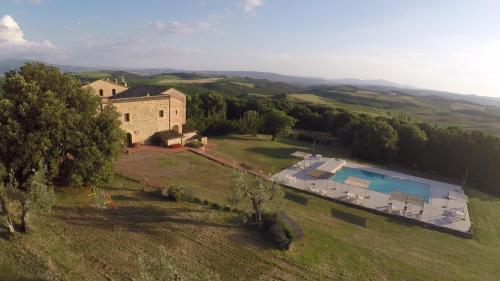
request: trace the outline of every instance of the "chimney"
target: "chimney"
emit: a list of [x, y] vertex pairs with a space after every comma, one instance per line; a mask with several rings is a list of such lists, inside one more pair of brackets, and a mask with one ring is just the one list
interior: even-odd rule
[[122, 76], [121, 83], [124, 87], [128, 87], [128, 86], [125, 80], [124, 76]]

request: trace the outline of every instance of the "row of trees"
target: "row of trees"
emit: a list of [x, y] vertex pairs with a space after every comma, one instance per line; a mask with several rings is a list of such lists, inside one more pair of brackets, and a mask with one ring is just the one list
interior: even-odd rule
[[[48, 201], [54, 182], [77, 186], [98, 184], [108, 180], [113, 174], [113, 165], [123, 145], [124, 136], [119, 123], [118, 114], [114, 108], [109, 107], [99, 110], [100, 106], [99, 99], [90, 93], [89, 89], [83, 89], [79, 81], [68, 75], [61, 73], [57, 68], [38, 63], [28, 63], [18, 70], [7, 73], [3, 87], [4, 94], [0, 99], [0, 196], [1, 214], [12, 234], [17, 230], [23, 232], [28, 229], [28, 216], [33, 207]], [[21, 207], [19, 228], [15, 224], [15, 214], [8, 209], [16, 205]]]
[[188, 97], [188, 113], [190, 125], [198, 129], [201, 133], [210, 135], [234, 133], [251, 134], [255, 135], [260, 132], [270, 134], [273, 141], [280, 136], [289, 134], [297, 120], [273, 105], [264, 105], [259, 103], [268, 99], [257, 99], [253, 100], [250, 106], [235, 106], [234, 102], [243, 100], [225, 98], [221, 95], [213, 92], [202, 94], [194, 94]]
[[415, 120], [404, 116], [392, 118], [378, 117], [315, 105], [292, 103], [287, 100], [285, 95], [278, 95], [271, 98], [246, 96], [234, 97], [227, 97], [214, 93], [198, 94], [189, 97], [194, 103], [189, 104], [188, 113], [192, 123], [203, 122], [202, 130], [209, 134], [244, 133], [270, 133], [276, 136], [286, 134], [292, 126], [307, 130], [328, 132], [337, 137], [342, 143], [351, 148], [353, 156], [361, 159], [383, 164], [396, 163], [401, 166], [436, 174], [462, 181], [464, 180], [478, 189], [492, 193], [499, 193], [500, 171], [498, 167], [500, 160], [500, 138], [480, 131], [472, 131], [457, 127], [447, 127]]

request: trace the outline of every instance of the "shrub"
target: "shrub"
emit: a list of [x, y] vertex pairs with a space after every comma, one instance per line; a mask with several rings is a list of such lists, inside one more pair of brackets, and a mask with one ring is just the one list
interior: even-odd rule
[[153, 145], [165, 147], [167, 146], [167, 142], [168, 140], [167, 135], [162, 132], [157, 132], [151, 136], [151, 138], [150, 140]]
[[204, 145], [200, 142], [202, 141], [196, 140], [192, 141], [190, 141], [190, 142], [186, 144], [186, 146], [194, 148], [199, 148], [203, 146]]
[[298, 133], [297, 135], [297, 139], [302, 141], [307, 142], [313, 143], [315, 138], [316, 137], [303, 133]]
[[279, 249], [290, 249], [291, 244], [302, 237], [303, 233], [299, 225], [293, 220], [285, 213], [285, 212], [281, 211], [276, 213], [266, 214], [264, 216], [264, 221], [267, 233], [272, 241]]
[[211, 205], [212, 208], [218, 210], [222, 210], [223, 208], [224, 207], [220, 204], [216, 202], [213, 202]]
[[178, 202], [184, 199], [185, 197], [185, 189], [183, 186], [179, 185], [172, 185], [167, 189], [168, 198], [176, 202]]

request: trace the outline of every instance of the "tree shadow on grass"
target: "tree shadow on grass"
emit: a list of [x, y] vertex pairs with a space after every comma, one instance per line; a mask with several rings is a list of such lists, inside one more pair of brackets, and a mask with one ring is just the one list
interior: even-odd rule
[[284, 198], [288, 200], [305, 206], [308, 202], [308, 198], [305, 197], [298, 194], [285, 191]]
[[71, 225], [108, 230], [117, 227], [124, 228], [129, 231], [138, 233], [157, 234], [163, 228], [174, 230], [180, 225], [188, 225], [198, 227], [211, 227], [230, 228], [234, 225], [212, 223], [206, 221], [202, 218], [192, 217], [200, 213], [209, 212], [211, 210], [194, 210], [186, 208], [174, 208], [162, 209], [151, 206], [119, 206], [117, 210], [109, 209], [100, 210], [90, 207], [71, 208], [67, 207], [55, 207], [56, 214], [53, 216]]
[[271, 242], [266, 233], [265, 229], [258, 229], [258, 225], [253, 224], [242, 225], [243, 231], [238, 233], [233, 233], [228, 236], [229, 239], [235, 242], [239, 245], [244, 245], [254, 247], [265, 250], [271, 249], [275, 249], [275, 245]]
[[335, 218], [339, 219], [348, 223], [363, 227], [366, 227], [366, 218], [356, 215], [331, 208], [331, 216]]
[[[245, 224], [240, 221], [229, 221], [225, 223], [215, 223], [206, 221], [209, 212], [214, 212], [213, 210], [205, 209], [192, 209], [183, 207], [163, 209], [150, 206], [119, 206], [117, 212], [111, 209], [99, 210], [91, 207], [77, 208], [55, 207], [55, 213], [54, 217], [61, 220], [70, 225], [81, 227], [87, 227], [92, 229], [111, 230], [115, 228], [121, 228], [131, 232], [152, 235], [158, 235], [165, 232], [163, 230], [178, 231], [183, 225], [191, 227], [202, 228], [212, 227], [226, 229], [224, 232], [234, 232], [229, 234], [228, 238], [240, 244], [255, 247], [261, 249], [269, 249], [273, 248], [273, 244], [265, 237], [265, 233], [257, 229], [255, 225], [249, 225]], [[196, 216], [203, 214], [199, 218]], [[191, 231], [196, 233], [196, 229]], [[207, 213], [206, 217], [203, 213]]]
[[168, 202], [168, 200], [166, 198], [161, 195], [160, 191], [145, 191], [141, 192], [136, 192], [136, 196], [140, 198], [141, 200], [145, 200], [153, 202]]
[[298, 150], [295, 148], [275, 148], [257, 147], [253, 147], [245, 149], [249, 152], [259, 154], [270, 157], [274, 158], [283, 159], [288, 159], [293, 160], [293, 157], [289, 155]]
[[140, 201], [140, 198], [135, 197], [131, 196], [121, 195], [122, 194], [118, 195], [113, 195], [112, 198], [113, 200], [118, 201]]
[[[244, 135], [238, 135], [230, 134], [232, 135], [219, 136], [215, 137], [216, 139], [221, 140], [242, 140], [246, 141], [250, 140], [255, 141], [267, 141], [267, 139], [259, 138], [258, 136]], [[269, 139], [270, 141], [270, 138]]]

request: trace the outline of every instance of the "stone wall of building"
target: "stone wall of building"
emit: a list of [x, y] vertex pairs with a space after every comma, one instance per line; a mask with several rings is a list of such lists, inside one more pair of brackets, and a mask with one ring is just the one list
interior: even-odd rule
[[[124, 91], [128, 89], [127, 87], [114, 83], [110, 81], [102, 80], [97, 80], [93, 82], [86, 85], [87, 86], [91, 88], [93, 92], [93, 94], [102, 97], [108, 97], [113, 96], [113, 89], [115, 94], [117, 94]], [[101, 89], [102, 91], [102, 96], [101, 93]]]
[[[186, 124], [186, 102], [185, 95], [183, 100], [173, 97], [169, 100], [171, 101], [170, 108], [170, 118], [172, 126], [171, 129], [177, 132], [182, 134], [182, 124]], [[179, 127], [174, 127], [177, 126]]]
[[[158, 97], [149, 97], [133, 99], [123, 99], [109, 100], [109, 103], [115, 106], [120, 115], [121, 126], [124, 131], [131, 134], [133, 143], [147, 143], [153, 134], [160, 131], [171, 130], [176, 126], [182, 134], [182, 126], [185, 122], [185, 103], [177, 99], [166, 96], [160, 96]], [[130, 119], [126, 122], [126, 113]], [[163, 117], [161, 117], [160, 111], [163, 111]]]

